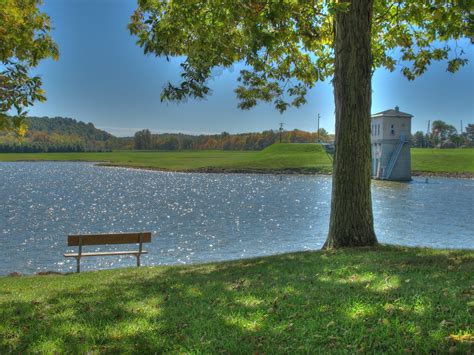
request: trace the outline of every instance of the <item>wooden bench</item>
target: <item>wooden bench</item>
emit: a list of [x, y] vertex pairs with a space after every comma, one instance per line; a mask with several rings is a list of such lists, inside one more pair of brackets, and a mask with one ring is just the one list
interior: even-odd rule
[[[134, 232], [132, 233], [114, 233], [106, 234], [72, 235], [68, 235], [68, 246], [78, 246], [78, 253], [65, 253], [63, 257], [72, 257], [76, 258], [77, 264], [77, 272], [80, 273], [80, 261], [82, 257], [95, 256], [106, 256], [129, 255], [135, 256], [137, 260], [137, 267], [140, 267], [140, 258], [142, 254], [147, 254], [148, 252], [143, 249], [143, 243], [151, 243], [151, 232]], [[87, 252], [82, 252], [82, 246], [103, 245], [108, 244], [138, 244], [138, 250], [126, 251]]]

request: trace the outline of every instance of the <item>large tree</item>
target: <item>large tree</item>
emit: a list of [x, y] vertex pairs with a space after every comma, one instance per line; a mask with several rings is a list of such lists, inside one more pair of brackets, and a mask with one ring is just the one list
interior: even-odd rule
[[445, 139], [449, 138], [458, 131], [456, 129], [453, 125], [448, 124], [445, 122], [441, 120], [434, 120], [432, 124], [432, 134], [433, 136], [437, 136], [443, 139]]
[[148, 129], [144, 129], [135, 133], [134, 138], [134, 149], [139, 150], [151, 150], [152, 148], [152, 137], [151, 133]]
[[44, 92], [41, 88], [41, 78], [37, 76], [31, 76], [29, 72], [31, 68], [37, 66], [40, 60], [49, 57], [57, 59], [58, 55], [58, 50], [50, 35], [51, 27], [49, 17], [40, 11], [41, 0], [0, 0], [0, 130], [11, 130], [21, 137], [25, 132], [26, 126], [25, 121], [26, 107], [31, 106], [35, 100], [41, 101], [45, 100]]
[[138, 7], [132, 16], [129, 29], [145, 52], [158, 56], [183, 58], [181, 82], [175, 85], [170, 83], [163, 90], [161, 98], [180, 101], [189, 98], [203, 98], [210, 93], [209, 82], [214, 67], [227, 68], [238, 62], [243, 64], [236, 90], [240, 108], [249, 109], [260, 101], [271, 102], [281, 113], [291, 106], [298, 107], [306, 102], [307, 91], [317, 82], [332, 77], [335, 101], [336, 123], [334, 170], [329, 234], [325, 244], [326, 248], [373, 245], [377, 243], [373, 225], [370, 184], [370, 134], [371, 78], [375, 69], [382, 67], [392, 71], [398, 68], [410, 81], [422, 74], [433, 60], [447, 60], [447, 70], [454, 72], [466, 63], [456, 41], [473, 34], [471, 9], [473, 1], [413, 0], [338, 0], [138, 0]]
[[469, 142], [470, 146], [473, 146], [474, 144], [474, 124], [468, 124], [465, 129], [466, 129], [466, 135]]

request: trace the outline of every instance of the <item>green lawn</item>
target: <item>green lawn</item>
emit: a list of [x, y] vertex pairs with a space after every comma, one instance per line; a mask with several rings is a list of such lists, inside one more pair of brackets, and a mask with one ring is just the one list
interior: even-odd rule
[[462, 149], [428, 149], [414, 148], [412, 151], [412, 170], [422, 172], [432, 172], [437, 173], [441, 172], [456, 173], [474, 173], [474, 148]]
[[152, 151], [115, 151], [100, 153], [91, 152], [85, 153], [6, 153], [0, 154], [1, 161], [36, 160], [75, 161], [95, 161], [106, 162], [112, 165], [168, 169], [172, 170], [191, 169], [195, 169], [210, 166], [214, 166], [229, 162], [244, 161], [255, 154], [254, 152], [236, 152], [214, 151], [186, 151], [174, 152]]
[[449, 251], [382, 246], [377, 248], [296, 253], [256, 259], [188, 266], [135, 268], [89, 272], [78, 274], [0, 278], [0, 353], [63, 352], [81, 353], [108, 352], [142, 353], [159, 352], [188, 353], [326, 353], [330, 352], [411, 353], [449, 352], [468, 353], [474, 351], [473, 318], [474, 298], [474, 251]]
[[[174, 152], [152, 151], [118, 151], [103, 153], [6, 153], [0, 154], [0, 161], [37, 160], [52, 160], [67, 161], [71, 160], [88, 161], [101, 161], [108, 165], [137, 167], [179, 171], [187, 171], [270, 172], [281, 172], [290, 171], [314, 173], [327, 173], [331, 171], [332, 163], [321, 146], [316, 144], [275, 144], [260, 152], [222, 151], [186, 151]], [[474, 174], [474, 149], [412, 149], [412, 169], [417, 172], [450, 173], [463, 173]]]
[[0, 161], [39, 160], [51, 160], [68, 161], [72, 160], [83, 161], [99, 161], [104, 162], [108, 165], [126, 166], [181, 171], [197, 170], [234, 171], [268, 171], [296, 169], [302, 171], [308, 170], [314, 172], [329, 172], [331, 168], [331, 162], [321, 145], [313, 144], [276, 144], [262, 151], [181, 151], [175, 152], [153, 151], [119, 151], [100, 153], [0, 153]]

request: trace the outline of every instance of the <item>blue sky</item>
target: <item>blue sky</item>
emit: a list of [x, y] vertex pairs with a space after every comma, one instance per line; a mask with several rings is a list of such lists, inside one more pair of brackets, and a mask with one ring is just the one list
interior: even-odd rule
[[[137, 130], [148, 128], [153, 132], [218, 133], [225, 131], [232, 133], [276, 129], [279, 122], [285, 122], [285, 128], [315, 131], [317, 126], [317, 112], [321, 114], [320, 126], [334, 133], [334, 108], [332, 88], [330, 82], [318, 83], [308, 96], [308, 103], [300, 109], [291, 109], [281, 115], [269, 105], [262, 104], [249, 111], [238, 110], [234, 91], [239, 67], [215, 75], [211, 85], [214, 94], [204, 101], [190, 101], [186, 103], [160, 103], [160, 91], [169, 80], [177, 82], [180, 62], [176, 60], [169, 62], [163, 59], [144, 55], [126, 28], [137, 2], [131, 0], [44, 0], [43, 10], [50, 15], [54, 27], [53, 36], [59, 46], [61, 55], [59, 61], [45, 60], [34, 71], [42, 76], [48, 99], [47, 103], [38, 103], [29, 110], [31, 116], [65, 116], [88, 122], [119, 136], [131, 135]], [[468, 123], [474, 123], [474, 46], [466, 41], [463, 46], [471, 63], [454, 75], [447, 72], [445, 63], [437, 63], [431, 66], [427, 73], [413, 82], [409, 82], [398, 72], [390, 73], [379, 69], [373, 76], [373, 99], [372, 112], [378, 112], [398, 105], [401, 110], [414, 115], [412, 131], [426, 130], [428, 120], [443, 119], [459, 129], [461, 119], [464, 126]]]

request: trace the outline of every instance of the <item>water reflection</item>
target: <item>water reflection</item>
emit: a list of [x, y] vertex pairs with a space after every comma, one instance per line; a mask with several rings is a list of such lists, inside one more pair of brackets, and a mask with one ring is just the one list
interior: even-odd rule
[[[62, 254], [66, 249], [66, 235], [76, 233], [146, 230], [155, 233], [154, 242], [147, 246], [151, 253], [143, 258], [143, 265], [201, 262], [273, 254], [281, 252], [320, 248], [326, 237], [330, 203], [331, 179], [325, 176], [285, 176], [230, 174], [182, 174], [99, 167], [86, 163], [0, 163], [0, 201], [0, 274], [16, 271], [30, 273], [41, 270], [70, 271], [74, 266], [74, 260], [64, 260]], [[469, 221], [473, 216], [474, 180], [430, 178], [428, 185], [423, 178], [417, 178], [411, 183], [373, 182], [373, 202], [377, 235], [381, 242], [439, 247], [474, 248], [474, 238], [470, 230]], [[133, 258], [85, 258], [83, 270], [134, 265]]]

